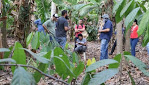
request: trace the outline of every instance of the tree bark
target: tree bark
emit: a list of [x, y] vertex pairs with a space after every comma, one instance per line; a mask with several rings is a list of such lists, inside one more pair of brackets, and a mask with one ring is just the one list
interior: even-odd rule
[[117, 29], [117, 54], [119, 54], [123, 52], [123, 40], [122, 27], [122, 21], [120, 22], [116, 25]]
[[[0, 29], [0, 31], [0, 48], [2, 48], [2, 41], [1, 34], [2, 36], [1, 31]], [[0, 59], [3, 59], [3, 54], [4, 53], [0, 52]]]
[[[6, 48], [8, 47], [7, 42], [7, 36], [6, 23], [6, 19], [4, 19], [3, 22], [3, 26], [1, 30], [2, 36], [2, 45], [5, 49]], [[5, 17], [6, 16], [5, 5], [3, 5], [2, 13], [2, 17]], [[1, 2], [4, 4], [4, 1]]]
[[125, 51], [131, 52], [130, 51], [130, 37], [131, 29], [130, 29], [126, 32], [125, 41]]
[[54, 16], [52, 15], [56, 13], [56, 5], [53, 1], [51, 4], [51, 18]]

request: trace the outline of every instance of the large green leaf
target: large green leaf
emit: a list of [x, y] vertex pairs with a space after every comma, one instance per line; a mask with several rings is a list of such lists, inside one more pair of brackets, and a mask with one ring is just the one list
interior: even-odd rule
[[148, 26], [143, 40], [142, 46], [145, 47], [149, 41], [149, 23]]
[[78, 76], [83, 72], [84, 68], [84, 64], [85, 63], [81, 62], [80, 63], [73, 71], [75, 75], [76, 80]]
[[[48, 66], [48, 64], [40, 63], [38, 67], [38, 69], [42, 71], [43, 72], [45, 72], [47, 70]], [[34, 73], [34, 77], [37, 84], [40, 80], [42, 76], [42, 74], [37, 71]], [[48, 59], [52, 58], [51, 57], [51, 51], [49, 51], [44, 57]]]
[[6, 48], [0, 48], [0, 52], [9, 52], [10, 50]]
[[116, 74], [118, 73], [118, 69], [109, 69], [105, 70], [101, 72], [94, 75], [93, 78], [92, 77], [88, 85], [99, 85], [105, 82], [111, 78]]
[[34, 77], [23, 68], [21, 67], [19, 67], [15, 70], [11, 84], [12, 85], [36, 85], [35, 82]]
[[111, 64], [110, 63], [109, 68], [118, 68], [120, 64], [121, 60], [121, 54], [119, 54], [115, 56], [114, 59], [115, 60], [119, 62], [117, 63]]
[[74, 9], [78, 11], [79, 10], [87, 4], [76, 4], [78, 5], [74, 5], [73, 8]]
[[120, 13], [120, 16], [121, 18], [123, 14], [124, 15], [126, 11], [127, 11], [134, 0], [131, 0], [128, 4], [127, 3], [125, 7], [124, 7]]
[[116, 19], [116, 23], [119, 23], [123, 18], [123, 16], [120, 16], [120, 13], [123, 8], [126, 4], [126, 0], [121, 0], [123, 1], [116, 12], [116, 16], [115, 14], [116, 18], [115, 16]]
[[8, 59], [0, 59], [0, 63], [3, 62], [9, 62], [16, 63], [16, 61], [10, 58], [6, 58]]
[[[25, 53], [23, 49], [19, 49], [22, 48], [23, 48], [21, 44], [18, 42], [16, 42], [14, 48], [14, 52], [12, 58], [13, 59], [15, 60], [17, 64], [22, 64], [26, 65], [26, 57]], [[13, 65], [11, 68], [12, 72], [14, 72], [15, 68]]]
[[98, 5], [89, 5], [91, 4], [84, 6], [80, 11], [79, 15], [81, 16], [85, 16], [87, 14], [95, 8], [98, 8]]
[[36, 32], [33, 37], [32, 41], [31, 42], [32, 49], [38, 49], [40, 45], [39, 39], [40, 37], [40, 33], [38, 32]]
[[107, 64], [119, 63], [115, 60], [111, 59], [106, 59], [102, 60], [92, 64], [88, 67], [87, 67], [85, 72], [89, 72], [94, 70], [102, 66], [109, 65]]
[[123, 0], [121, 0], [117, 1], [118, 2], [114, 5], [113, 9], [113, 13], [117, 13], [116, 12], [120, 6], [122, 4]]
[[28, 36], [26, 41], [27, 47], [29, 45], [33, 37], [33, 32], [31, 32]]
[[130, 23], [135, 19], [137, 14], [140, 9], [140, 7], [137, 8], [136, 7], [133, 11], [132, 10], [126, 18], [125, 21], [125, 26], [128, 27], [129, 23]]
[[72, 71], [69, 66], [68, 67], [66, 63], [68, 62], [65, 62], [62, 58], [54, 56], [53, 59], [54, 59], [54, 63], [56, 68], [56, 72], [60, 75], [58, 76], [61, 76], [64, 81], [68, 76], [73, 77], [71, 76], [75, 76], [73, 72]]
[[144, 15], [140, 23], [138, 31], [138, 36], [142, 35], [145, 30], [147, 26], [149, 21], [149, 16], [148, 18], [149, 13], [149, 9]]
[[77, 0], [68, 0], [66, 1], [72, 4], [72, 5], [77, 4]]
[[136, 66], [137, 67], [139, 68], [141, 72], [142, 72], [147, 76], [149, 76], [149, 72], [146, 70], [144, 69], [147, 67], [142, 61], [135, 57], [130, 55], [125, 55], [128, 59], [129, 57], [129, 61], [130, 59]]
[[50, 60], [46, 58], [42, 57], [47, 54], [45, 53], [47, 52], [43, 52], [39, 54], [34, 53], [31, 51], [27, 49], [23, 48], [25, 50], [30, 53], [33, 57], [42, 63], [46, 64], [50, 62]]

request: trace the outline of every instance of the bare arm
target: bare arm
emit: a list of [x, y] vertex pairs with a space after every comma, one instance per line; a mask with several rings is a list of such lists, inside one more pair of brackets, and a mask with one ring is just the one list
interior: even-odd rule
[[100, 33], [105, 32], [109, 32], [110, 30], [110, 28], [108, 28], [106, 29], [97, 31]]
[[85, 31], [85, 28], [81, 29], [79, 29], [77, 30], [82, 32]]
[[45, 25], [43, 25], [43, 27], [49, 34], [49, 31]]
[[71, 29], [67, 27], [64, 27], [65, 31], [67, 31]]

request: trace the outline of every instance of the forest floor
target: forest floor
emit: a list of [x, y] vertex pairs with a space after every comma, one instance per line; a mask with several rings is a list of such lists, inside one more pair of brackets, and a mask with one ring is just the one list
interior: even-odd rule
[[[130, 63], [128, 69], [130, 73], [134, 79], [134, 80], [136, 84], [137, 85], [149, 85], [149, 77], [146, 76], [140, 71], [139, 70], [135, 65], [130, 62], [128, 63]], [[90, 59], [95, 58], [97, 62], [99, 60], [100, 52], [100, 42], [98, 41], [91, 41], [93, 42], [88, 42], [88, 48], [86, 53], [87, 59]], [[120, 81], [120, 76], [119, 74], [115, 75], [112, 79], [109, 80], [104, 84], [109, 85], [132, 85], [131, 83], [131, 79], [130, 79], [128, 74], [125, 68], [122, 72], [121, 83], [120, 83], [119, 79]], [[138, 58], [147, 65], [149, 66], [149, 60], [147, 55], [146, 48], [143, 48], [139, 42], [136, 49], [137, 53], [136, 51], [136, 57]], [[12, 73], [9, 71], [3, 72], [5, 71], [0, 71], [0, 85], [10, 85], [10, 83], [12, 79]], [[37, 85], [61, 85], [61, 84], [48, 79], [48, 78], [43, 79], [45, 80], [41, 80], [41, 82]], [[83, 78], [85, 74], [84, 71], [79, 77], [77, 80], [77, 84], [80, 85], [82, 80], [83, 80]], [[14, 40], [12, 39], [8, 39], [8, 42], [9, 46], [13, 45], [14, 44]], [[107, 68], [107, 66], [97, 69], [97, 72], [99, 72]], [[109, 57], [111, 59], [115, 56], [116, 52], [116, 49], [112, 56], [111, 54]], [[73, 46], [74, 44], [74, 42], [69, 42], [69, 45]], [[54, 84], [49, 84], [49, 82], [51, 82]], [[109, 51], [111, 50], [109, 47]], [[83, 58], [82, 59], [83, 61]]]

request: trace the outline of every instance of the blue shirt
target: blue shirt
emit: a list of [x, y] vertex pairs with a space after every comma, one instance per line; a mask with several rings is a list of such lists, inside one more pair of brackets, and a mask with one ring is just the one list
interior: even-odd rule
[[37, 19], [37, 21], [36, 19], [34, 23], [37, 25], [38, 29], [38, 31], [41, 32], [43, 31], [44, 33], [44, 29], [42, 25], [41, 19]]
[[103, 30], [109, 28], [111, 30], [108, 32], [102, 32], [100, 36], [100, 39], [107, 39], [109, 42], [112, 36], [113, 28], [112, 22], [109, 20], [107, 21], [106, 21], [103, 27]]

